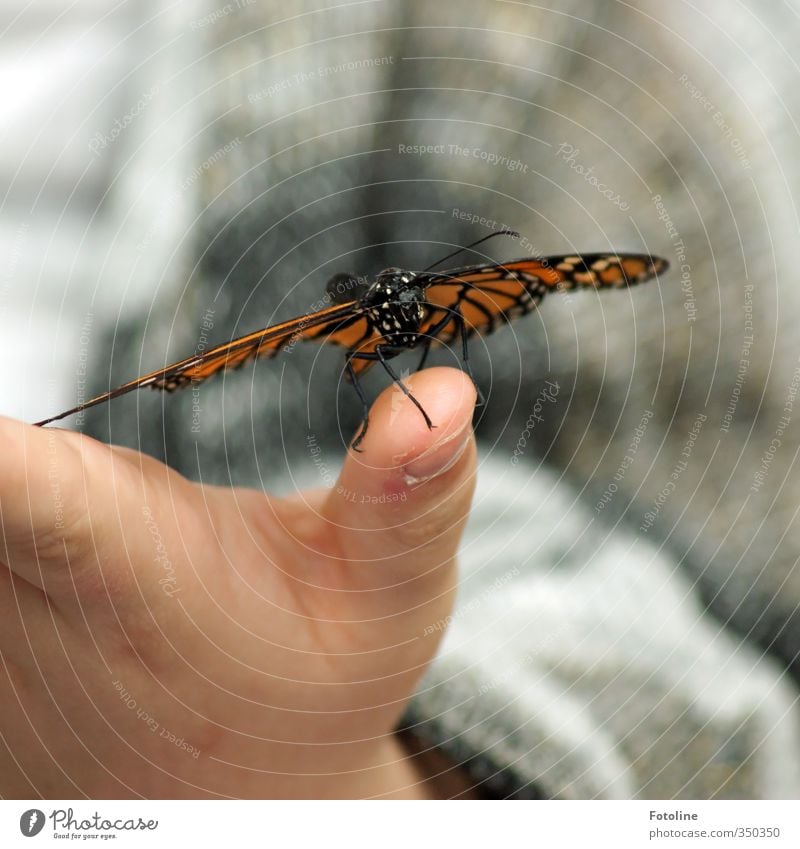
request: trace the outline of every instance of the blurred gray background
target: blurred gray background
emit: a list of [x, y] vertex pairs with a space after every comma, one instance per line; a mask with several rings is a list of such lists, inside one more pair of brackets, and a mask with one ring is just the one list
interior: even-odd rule
[[[558, 0], [546, 8], [520, 2], [295, 2], [288, 8], [264, 2], [105, 3], [10, 2], [0, 11], [3, 151], [0, 221], [0, 303], [6, 331], [3, 413], [35, 420], [205, 346], [304, 312], [320, 299], [328, 275], [341, 270], [372, 274], [391, 264], [416, 269], [504, 224], [522, 232], [522, 244], [497, 239], [477, 258], [597, 251], [648, 251], [672, 262], [670, 274], [630, 292], [548, 298], [540, 312], [471, 346], [475, 375], [489, 401], [475, 419], [483, 448], [482, 487], [506, 473], [523, 438], [521, 487], [532, 517], [543, 500], [565, 497], [573, 522], [563, 544], [588, 528], [601, 540], [638, 538], [663, 564], [647, 599], [691, 598], [713, 635], [695, 639], [698, 658], [708, 642], [754, 653], [733, 676], [752, 694], [737, 706], [743, 718], [764, 710], [789, 722], [795, 744], [800, 638], [800, 494], [796, 483], [800, 428], [797, 246], [799, 11], [791, 4], [590, 4]], [[282, 360], [262, 362], [177, 396], [140, 393], [89, 412], [77, 424], [95, 436], [146, 450], [196, 479], [289, 491], [301, 481], [320, 483], [305, 441], [313, 433], [334, 468], [358, 423], [360, 406], [342, 378], [340, 352], [301, 345]], [[671, 783], [653, 785], [649, 766], [630, 784], [573, 784], [588, 766], [538, 784], [539, 795], [602, 795], [612, 785], [617, 795], [792, 795], [799, 785], [755, 770], [766, 732], [741, 740], [736, 721], [721, 737], [736, 780], [703, 769], [723, 743], [698, 743], [696, 729], [680, 738], [693, 765]], [[653, 679], [672, 694], [666, 648], [619, 691], [619, 665], [609, 672], [612, 712]], [[553, 576], [561, 557], [541, 546], [542, 529], [516, 500], [527, 570]], [[650, 739], [667, 739], [697, 698], [691, 692], [668, 711], [656, 705]], [[558, 398], [532, 430], [525, 424], [547, 380], [559, 383]], [[574, 606], [600, 607], [600, 597], [580, 595], [594, 545], [589, 545], [573, 589]], [[528, 737], [521, 745], [533, 774], [518, 786], [537, 784], [536, 749]], [[479, 487], [476, 518], [491, 529], [490, 496]], [[585, 659], [557, 687], [570, 688], [594, 667]], [[760, 674], [774, 681], [785, 711], [768, 702]], [[491, 748], [483, 737], [458, 754], [466, 761]], [[458, 733], [450, 727], [427, 730], [438, 746]], [[366, 381], [372, 395], [387, 383], [376, 370]], [[432, 361], [456, 364], [459, 352], [443, 350]], [[422, 156], [405, 151], [413, 145], [439, 146]], [[678, 640], [685, 622], [665, 615]], [[538, 659], [552, 673], [566, 658]], [[639, 561], [620, 554], [618, 574]], [[517, 758], [495, 754], [501, 770]], [[418, 719], [431, 712], [422, 693]]]

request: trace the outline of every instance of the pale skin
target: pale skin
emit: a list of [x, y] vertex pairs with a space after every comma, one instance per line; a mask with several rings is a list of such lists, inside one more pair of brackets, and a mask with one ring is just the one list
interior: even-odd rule
[[455, 556], [474, 490], [476, 456], [471, 424], [476, 390], [458, 370], [435, 368], [414, 375], [406, 381], [437, 427], [429, 431], [416, 407], [390, 387], [375, 402], [362, 454], [348, 453], [337, 485], [279, 500], [259, 491], [200, 486], [149, 457], [56, 428], [39, 428], [0, 418], [0, 562], [0, 796], [7, 798], [367, 798], [421, 798], [432, 792], [392, 731], [441, 639], [440, 624], [451, 610], [457, 578]]

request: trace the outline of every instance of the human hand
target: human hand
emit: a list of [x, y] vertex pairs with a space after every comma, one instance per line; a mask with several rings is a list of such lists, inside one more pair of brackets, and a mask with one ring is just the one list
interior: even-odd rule
[[438, 368], [416, 374], [406, 381], [437, 427], [429, 432], [415, 406], [392, 386], [374, 404], [362, 454], [348, 453], [337, 487], [276, 499], [258, 491], [198, 485], [150, 457], [66, 431], [40, 428], [0, 418], [4, 449], [0, 465], [0, 740], [0, 796], [22, 798], [333, 797], [416, 796], [422, 793], [417, 776], [391, 731], [436, 649], [442, 630], [427, 627], [448, 617], [456, 584], [455, 554], [473, 494], [476, 455], [471, 423], [476, 390], [459, 371]]

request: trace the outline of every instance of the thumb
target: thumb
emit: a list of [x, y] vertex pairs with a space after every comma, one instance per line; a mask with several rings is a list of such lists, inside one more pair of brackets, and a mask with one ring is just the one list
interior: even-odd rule
[[416, 405], [395, 385], [388, 387], [373, 405], [362, 453], [349, 452], [336, 487], [330, 492], [324, 508], [324, 517], [335, 526], [341, 553], [360, 577], [355, 582], [377, 587], [444, 572], [453, 563], [474, 491], [476, 452], [471, 422], [476, 398], [475, 386], [463, 372], [448, 368], [432, 368], [411, 376], [404, 383], [429, 416], [435, 428], [429, 429]]

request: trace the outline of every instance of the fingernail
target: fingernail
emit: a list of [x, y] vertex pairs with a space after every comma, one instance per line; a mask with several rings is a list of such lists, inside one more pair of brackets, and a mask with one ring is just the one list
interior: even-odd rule
[[416, 458], [404, 465], [404, 481], [407, 486], [417, 486], [443, 474], [455, 465], [468, 445], [471, 435], [471, 426], [469, 422], [465, 427], [432, 446]]

